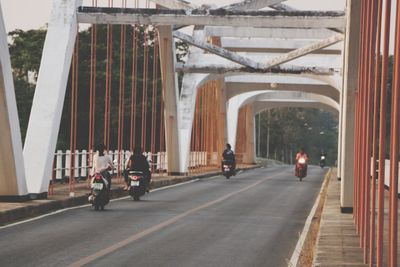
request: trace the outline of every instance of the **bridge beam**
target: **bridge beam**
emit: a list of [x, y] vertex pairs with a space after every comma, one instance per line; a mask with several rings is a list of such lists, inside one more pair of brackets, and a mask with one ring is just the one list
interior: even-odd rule
[[218, 10], [205, 10], [201, 9], [191, 10], [181, 10], [143, 9], [123, 8], [85, 7], [78, 8], [78, 20], [80, 23], [99, 24], [129, 24], [160, 25], [191, 25], [204, 26], [208, 25], [219, 26], [234, 26], [241, 27], [246, 26], [276, 28], [344, 28], [345, 24], [345, 17], [343, 12], [329, 11], [330, 12], [314, 11], [254, 11], [250, 12]]
[[51, 178], [53, 162], [63, 107], [65, 94], [71, 62], [77, 31], [77, 21], [76, 10], [81, 4], [83, 0], [73, 0], [69, 1], [61, 0], [53, 0], [53, 6], [43, 50], [42, 58], [29, 121], [23, 154], [24, 154], [27, 178], [27, 182], [29, 193], [36, 194], [38, 198], [47, 197], [48, 185]]
[[180, 0], [151, 0], [151, 2], [152, 2], [163, 7], [170, 9], [193, 9], [198, 8], [197, 6], [193, 4], [186, 1]]
[[270, 6], [278, 4], [287, 0], [244, 0], [244, 1], [226, 6], [222, 7], [225, 9], [232, 10], [256, 10], [264, 8]]
[[176, 63], [176, 71], [186, 73], [218, 74], [241, 73], [264, 73], [287, 74], [308, 74], [323, 75], [327, 76], [335, 74], [339, 72], [333, 68], [315, 67], [287, 66], [289, 65], [281, 66], [277, 66], [266, 69], [254, 69], [236, 64], [204, 64], [203, 62], [195, 63], [184, 63]]
[[344, 38], [343, 34], [338, 34], [326, 39], [318, 41], [309, 45], [294, 50], [290, 52], [276, 57], [264, 63], [263, 66], [265, 69], [273, 67], [293, 60], [297, 58], [301, 57], [310, 53], [324, 48], [339, 42], [343, 40]]
[[29, 198], [26, 184], [22, 146], [18, 114], [16, 103], [9, 51], [8, 50], [7, 35], [4, 24], [2, 11], [0, 6], [0, 129], [1, 129], [0, 144], [0, 200], [11, 201], [26, 200]]
[[225, 26], [205, 26], [205, 32], [206, 36], [225, 37], [248, 38], [260, 38], [293, 39], [323, 39], [328, 38], [332, 35], [332, 31], [327, 29], [317, 28], [310, 29], [294, 28], [261, 28], [245, 27], [242, 25], [237, 27]]
[[175, 31], [173, 34], [174, 37], [179, 39], [187, 43], [195, 46], [204, 50], [212, 53], [244, 66], [255, 69], [260, 69], [262, 66], [258, 63], [252, 60], [230, 51], [215, 45], [213, 45], [204, 41], [199, 40], [195, 40], [190, 36], [185, 34], [178, 31]]
[[177, 111], [178, 113], [178, 105], [179, 91], [177, 81], [178, 81], [175, 69], [176, 58], [175, 53], [175, 43], [172, 34], [172, 26], [158, 26], [159, 39], [160, 43], [160, 56], [161, 70], [163, 85], [163, 90], [165, 94], [164, 118], [165, 126], [165, 131], [166, 149], [168, 161], [168, 173], [172, 175], [181, 174], [179, 157], [180, 153], [178, 118]]

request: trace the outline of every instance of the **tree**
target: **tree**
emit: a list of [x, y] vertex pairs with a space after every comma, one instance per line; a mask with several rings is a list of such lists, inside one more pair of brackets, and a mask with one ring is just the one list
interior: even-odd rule
[[35, 86], [40, 64], [44, 41], [46, 33], [46, 29], [39, 29], [37, 30], [28, 30], [30, 31], [17, 30], [13, 31], [8, 34], [11, 40], [9, 47], [11, 62], [13, 73], [15, 91], [19, 118], [21, 130], [22, 141], [24, 142], [31, 109]]

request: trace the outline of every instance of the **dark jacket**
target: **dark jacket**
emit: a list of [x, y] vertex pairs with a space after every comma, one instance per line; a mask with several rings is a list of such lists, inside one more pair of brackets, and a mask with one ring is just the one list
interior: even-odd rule
[[230, 160], [235, 161], [235, 156], [233, 151], [229, 149], [225, 149], [223, 152], [222, 156], [224, 160]]
[[130, 158], [130, 170], [135, 171], [140, 171], [144, 173], [145, 175], [149, 175], [150, 174], [149, 167], [150, 169], [149, 164], [145, 156], [141, 154], [133, 154]]

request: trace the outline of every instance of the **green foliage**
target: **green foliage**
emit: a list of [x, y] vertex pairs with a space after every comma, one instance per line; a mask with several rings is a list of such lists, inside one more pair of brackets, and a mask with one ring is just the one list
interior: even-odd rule
[[9, 47], [11, 63], [13, 71], [14, 83], [15, 91], [21, 130], [22, 141], [24, 142], [34, 93], [35, 84], [34, 84], [38, 74], [46, 31], [43, 28], [38, 30], [31, 30], [27, 31], [17, 30], [13, 31], [8, 34], [11, 40]]
[[327, 154], [327, 163], [333, 165], [337, 157], [337, 120], [332, 114], [316, 109], [292, 108], [281, 108], [263, 112], [256, 117], [256, 123], [260, 117], [260, 156], [267, 157], [267, 136], [269, 127], [269, 157], [289, 163], [293, 163], [296, 152], [303, 147], [308, 154], [313, 164], [318, 163], [320, 154], [322, 150]]

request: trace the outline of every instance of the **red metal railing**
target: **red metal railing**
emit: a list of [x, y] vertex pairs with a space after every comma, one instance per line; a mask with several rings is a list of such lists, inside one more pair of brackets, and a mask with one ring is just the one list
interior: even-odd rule
[[[364, 262], [372, 266], [397, 266], [398, 218], [398, 165], [399, 155], [400, 77], [400, 1], [397, 0], [396, 23], [391, 26], [391, 0], [369, 0], [361, 2], [360, 57], [360, 65], [358, 81], [358, 90], [356, 94], [355, 150], [354, 215], [357, 232], [360, 236], [360, 243], [364, 252]], [[395, 33], [393, 69], [391, 93], [391, 109], [389, 115], [387, 111], [387, 87], [389, 83], [388, 76], [390, 35], [391, 31]], [[389, 198], [389, 214], [385, 220], [385, 167], [387, 141], [389, 141], [390, 149], [390, 171]], [[387, 118], [390, 118], [390, 140], [386, 138]], [[385, 231], [385, 221], [389, 223], [389, 229]], [[384, 256], [385, 251], [387, 255], [387, 262]]]

